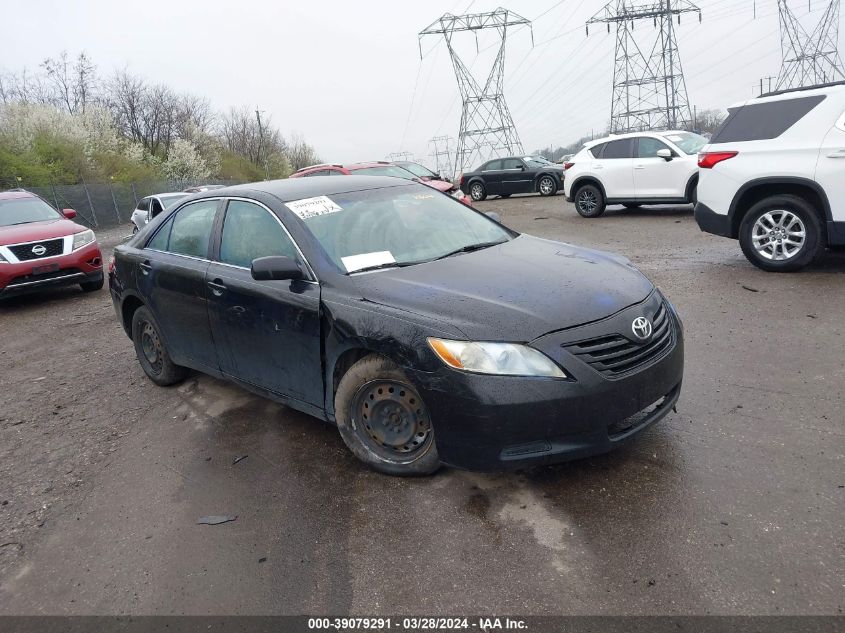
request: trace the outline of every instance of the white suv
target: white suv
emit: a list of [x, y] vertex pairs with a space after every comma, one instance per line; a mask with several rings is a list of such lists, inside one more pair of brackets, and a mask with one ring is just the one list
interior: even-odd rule
[[708, 142], [704, 137], [685, 131], [660, 131], [623, 134], [592, 141], [566, 163], [564, 187], [567, 200], [575, 202], [576, 211], [584, 217], [592, 218], [601, 216], [608, 204], [622, 204], [628, 209], [644, 204], [679, 204], [695, 202], [698, 176], [697, 153]]
[[731, 106], [728, 117], [699, 157], [700, 173], [695, 218], [703, 231], [739, 240], [743, 252], [752, 263], [767, 271], [795, 271], [807, 265], [823, 253], [826, 246], [845, 246], [845, 82], [820, 87], [774, 93]]

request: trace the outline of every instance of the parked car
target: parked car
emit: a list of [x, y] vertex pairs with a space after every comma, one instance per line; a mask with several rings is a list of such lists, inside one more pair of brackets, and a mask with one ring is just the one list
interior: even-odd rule
[[172, 385], [185, 378], [189, 368], [234, 381], [245, 388], [337, 425], [344, 442], [358, 458], [382, 472], [402, 475], [430, 473], [443, 463], [480, 471], [554, 462], [605, 452], [619, 446], [670, 412], [679, 395], [683, 371], [682, 327], [673, 306], [625, 257], [519, 234], [447, 196], [432, 195], [424, 184], [391, 178], [350, 176], [343, 178], [304, 178], [256, 183], [198, 195], [155, 218], [149, 227], [116, 248], [108, 273], [114, 307], [147, 376], [158, 385]]
[[450, 183], [451, 185], [451, 179], [439, 173], [433, 171], [421, 164], [411, 161], [394, 161], [393, 164], [403, 168], [412, 173], [417, 177], [424, 182], [434, 180], [438, 180]]
[[350, 175], [387, 176], [422, 182], [429, 186], [449, 195], [470, 206], [472, 201], [457, 187], [450, 182], [437, 179], [424, 179], [402, 167], [383, 161], [377, 161], [344, 165], [340, 164], [323, 164], [306, 167], [296, 171], [290, 178], [345, 175]]
[[460, 188], [475, 201], [482, 201], [489, 195], [496, 195], [505, 199], [514, 194], [539, 192], [543, 196], [551, 196], [563, 187], [564, 172], [562, 168], [552, 164], [545, 159], [539, 160], [535, 157], [505, 157], [488, 161], [474, 171], [461, 174], [459, 181]]
[[824, 253], [826, 247], [845, 246], [845, 81], [828, 86], [779, 92], [733, 105], [728, 117], [699, 156], [700, 173], [695, 218], [703, 231], [739, 240], [742, 251], [753, 264], [766, 271], [797, 271]]
[[175, 192], [173, 193], [165, 193], [148, 196], [140, 200], [130, 219], [133, 225], [133, 233], [137, 233], [141, 229], [152, 219], [162, 212], [190, 194], [185, 192]]
[[555, 162], [556, 164], [563, 165], [568, 162], [570, 161], [573, 156], [573, 154], [565, 154]]
[[197, 193], [212, 190], [219, 189], [224, 187], [227, 185], [215, 184], [204, 185], [192, 186], [182, 190], [186, 193]]
[[101, 253], [94, 232], [72, 221], [77, 213], [71, 209], [57, 210], [35, 194], [22, 190], [0, 192], [0, 299], [50, 287], [78, 285], [87, 293], [101, 289], [104, 284]]
[[644, 204], [676, 204], [695, 203], [698, 178], [697, 153], [708, 142], [703, 136], [684, 131], [659, 131], [616, 135], [591, 141], [564, 165], [566, 171], [565, 192], [568, 201], [574, 201], [577, 212], [583, 217], [592, 218], [602, 216], [607, 204], [621, 204], [628, 208], [634, 208]]

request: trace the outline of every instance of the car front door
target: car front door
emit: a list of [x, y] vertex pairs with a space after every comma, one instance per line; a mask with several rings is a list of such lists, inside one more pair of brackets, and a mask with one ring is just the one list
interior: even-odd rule
[[[659, 139], [643, 136], [635, 139], [635, 158], [633, 162], [633, 176], [637, 199], [683, 198], [686, 193], [686, 185], [691, 175], [695, 172], [696, 166], [691, 163], [692, 157], [682, 156]], [[668, 160], [657, 155], [658, 150], [669, 150], [673, 156]]]
[[845, 172], [845, 112], [843, 112], [836, 124], [827, 134], [822, 144], [818, 159], [816, 170], [816, 180], [826, 193], [831, 208], [832, 220], [838, 223], [840, 228], [835, 235], [841, 240], [845, 240], [845, 180], [843, 176]]
[[169, 350], [177, 363], [200, 368], [207, 367], [216, 371], [218, 366], [215, 348], [212, 340], [208, 314], [208, 292], [206, 284], [206, 274], [211, 237], [220, 199], [198, 200], [184, 206], [159, 227], [144, 249], [136, 274], [139, 288], [159, 324]]
[[133, 224], [140, 229], [144, 227], [149, 221], [150, 198], [144, 198], [139, 201], [136, 208], [133, 212], [131, 218]]
[[519, 193], [530, 193], [533, 189], [533, 174], [522, 159], [518, 158], [503, 159], [502, 194], [509, 195]]
[[593, 161], [593, 171], [603, 184], [607, 199], [621, 199], [630, 200], [635, 198], [635, 191], [633, 177], [633, 139], [625, 138], [606, 143], [599, 157]]
[[482, 174], [487, 195], [501, 195], [502, 191], [502, 181], [504, 176], [503, 165], [503, 161], [499, 159], [490, 161], [483, 167]]
[[239, 380], [321, 408], [324, 400], [321, 363], [320, 314], [320, 288], [317, 279], [256, 281], [251, 276], [251, 262], [258, 257], [283, 255], [299, 260], [304, 271], [310, 270], [278, 217], [266, 207], [254, 201], [231, 199], [227, 204], [217, 251], [205, 277], [210, 291], [210, 323], [223, 372]]

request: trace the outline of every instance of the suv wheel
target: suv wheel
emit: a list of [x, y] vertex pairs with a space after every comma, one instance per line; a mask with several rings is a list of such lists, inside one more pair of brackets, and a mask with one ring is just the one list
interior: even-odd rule
[[402, 370], [390, 360], [378, 355], [370, 355], [356, 362], [342, 377], [335, 395], [335, 413], [337, 425], [344, 443], [356, 457], [378, 471], [394, 475], [426, 475], [435, 472], [440, 465], [432, 424], [423, 400]]
[[189, 370], [184, 367], [174, 364], [160, 335], [160, 329], [149, 310], [145, 307], [139, 307], [132, 316], [132, 337], [139, 362], [146, 375], [155, 383], [161, 386], [169, 386], [182, 381], [187, 377]]
[[778, 195], [764, 199], [752, 206], [743, 219], [739, 232], [739, 239], [741, 247], [748, 260], [761, 269], [774, 272], [787, 272], [796, 271], [808, 265], [824, 251], [823, 231], [819, 217], [814, 208], [805, 200], [797, 196], [785, 195]]
[[554, 195], [557, 191], [557, 186], [554, 180], [551, 176], [542, 176], [538, 183], [538, 190], [541, 196], [550, 196]]
[[485, 200], [487, 196], [486, 191], [484, 185], [480, 182], [475, 182], [470, 185], [470, 194], [471, 198], [475, 201], [481, 201]]
[[575, 196], [575, 203], [576, 209], [581, 216], [587, 218], [593, 218], [598, 217], [604, 213], [606, 205], [604, 198], [600, 190], [594, 185], [588, 184], [579, 188]]

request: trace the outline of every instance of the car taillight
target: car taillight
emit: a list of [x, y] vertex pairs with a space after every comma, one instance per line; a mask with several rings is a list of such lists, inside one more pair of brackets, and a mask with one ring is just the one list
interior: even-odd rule
[[573, 162], [567, 162], [563, 164], [564, 170], [567, 170], [574, 166], [575, 163]]
[[736, 151], [728, 151], [724, 152], [707, 152], [699, 153], [698, 158], [698, 165], [700, 168], [709, 169], [713, 167], [720, 162], [734, 157], [739, 153]]
[[113, 254], [109, 259], [108, 267], [108, 271], [110, 274], [115, 272], [115, 258]]

